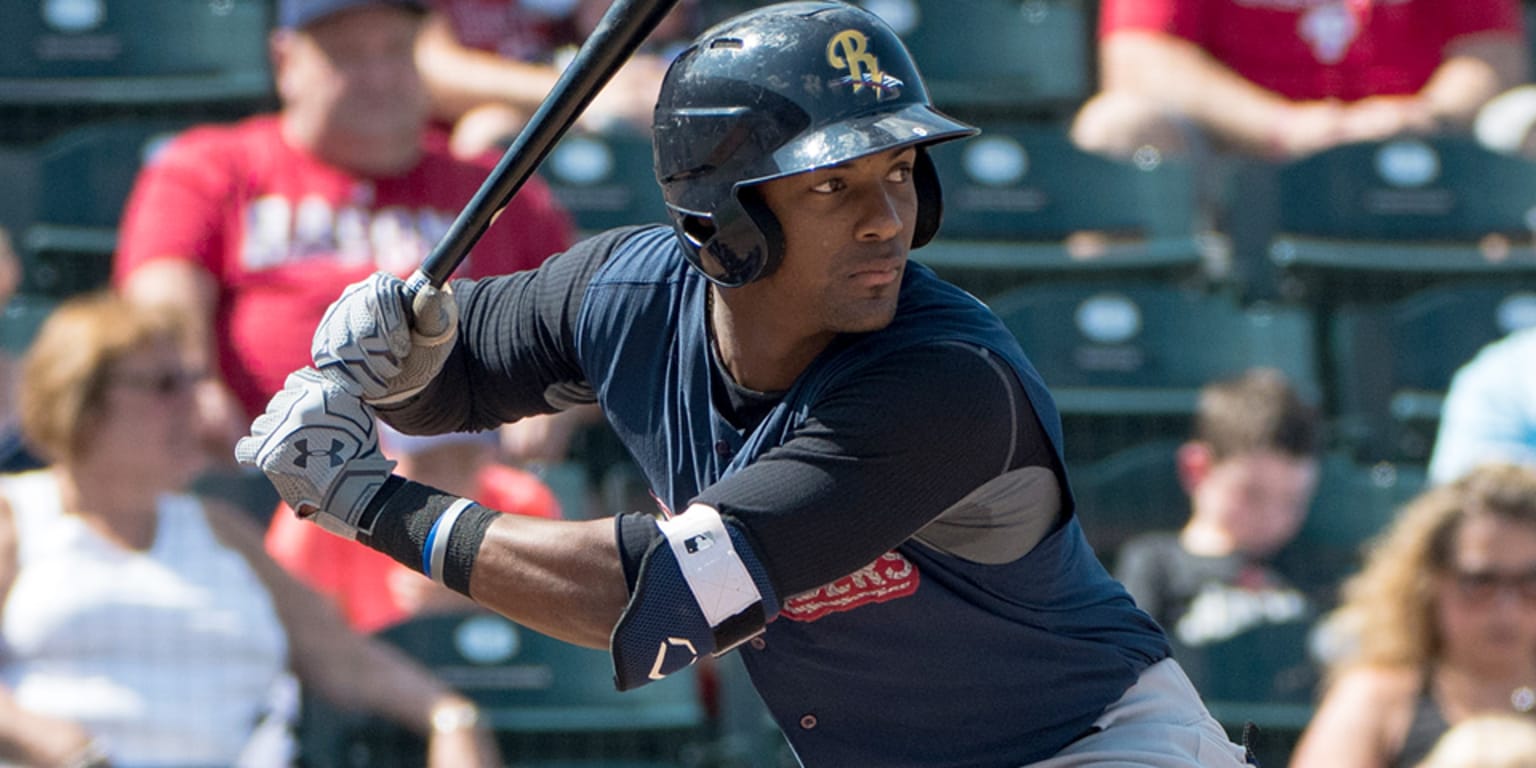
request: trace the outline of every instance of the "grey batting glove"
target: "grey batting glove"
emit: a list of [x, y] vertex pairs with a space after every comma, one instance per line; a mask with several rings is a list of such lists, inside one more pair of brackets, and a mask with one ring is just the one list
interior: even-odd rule
[[361, 519], [370, 502], [389, 477], [396, 463], [381, 456], [374, 413], [355, 395], [310, 367], [289, 375], [282, 390], [272, 398], [265, 412], [253, 422], [251, 435], [238, 440], [235, 453], [238, 462], [259, 468], [297, 514], [344, 538], [356, 540], [359, 533], [372, 533], [372, 521]]
[[317, 327], [312, 344], [312, 358], [318, 370], [370, 404], [388, 404], [402, 401], [421, 391], [437, 375], [450, 352], [458, 324], [458, 309], [450, 290], [424, 286], [411, 300], [405, 281], [381, 271], [347, 287], [340, 297], [330, 306]]

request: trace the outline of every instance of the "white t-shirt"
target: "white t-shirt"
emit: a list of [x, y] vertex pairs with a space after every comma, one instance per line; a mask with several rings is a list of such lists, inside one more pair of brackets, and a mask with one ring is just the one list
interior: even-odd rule
[[160, 499], [155, 540], [149, 551], [129, 551], [101, 537], [76, 516], [63, 514], [56, 477], [46, 470], [0, 478], [0, 493], [11, 503], [17, 527], [19, 572], [0, 617], [0, 678], [26, 710], [77, 721], [99, 738], [115, 766], [236, 765], [256, 726], [266, 715], [273, 692], [292, 685], [286, 673], [287, 638], [267, 591], [243, 556], [222, 544], [214, 535], [196, 498], [170, 494]]

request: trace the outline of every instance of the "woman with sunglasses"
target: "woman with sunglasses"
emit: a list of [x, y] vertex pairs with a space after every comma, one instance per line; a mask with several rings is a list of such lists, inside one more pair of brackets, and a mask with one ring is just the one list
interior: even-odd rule
[[1344, 584], [1343, 602], [1327, 625], [1339, 632], [1347, 647], [1329, 662], [1328, 688], [1293, 754], [1291, 768], [1379, 768], [1417, 765], [1450, 726], [1482, 713], [1512, 712], [1536, 719], [1536, 469], [1490, 463], [1451, 483], [1430, 488], [1405, 506], [1391, 527], [1371, 546], [1364, 569]]
[[192, 391], [201, 373], [190, 368], [186, 328], [176, 317], [138, 309], [108, 294], [68, 300], [46, 321], [23, 361], [20, 384], [21, 426], [31, 445], [50, 461], [50, 468], [0, 477], [0, 764], [48, 766], [286, 766], [294, 681], [340, 707], [377, 714], [430, 736], [431, 766], [500, 766], [488, 733], [476, 725], [472, 705], [397, 652], [350, 631], [323, 599], [302, 587], [263, 553], [262, 534], [241, 512], [177, 492], [199, 470]]

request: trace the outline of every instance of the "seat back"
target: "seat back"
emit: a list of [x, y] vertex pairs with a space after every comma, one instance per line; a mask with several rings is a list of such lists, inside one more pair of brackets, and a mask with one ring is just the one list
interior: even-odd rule
[[984, 110], [1012, 114], [1067, 114], [1091, 94], [1094, 85], [1092, 71], [1093, 10], [1086, 0], [858, 0], [861, 5], [888, 22], [904, 40], [923, 73], [933, 99], [941, 107], [961, 112]]
[[88, 2], [40, 2], [12, 3], [0, 28], [0, 104], [62, 105], [83, 103], [114, 104], [164, 104], [265, 98], [271, 89], [266, 44], [270, 10], [266, 0], [92, 0]]
[[1212, 270], [1212, 240], [1198, 229], [1191, 166], [1148, 153], [1134, 162], [1115, 160], [1081, 151], [1071, 141], [1061, 123], [981, 121], [979, 137], [933, 147], [932, 155], [943, 187], [944, 219], [935, 241], [912, 255], [948, 276], [955, 273], [990, 272], [999, 289], [1028, 281], [1136, 274], [1161, 277], [1199, 276]]
[[1276, 567], [1300, 587], [1326, 606], [1336, 602], [1338, 585], [1363, 565], [1363, 549], [1372, 538], [1389, 526], [1400, 508], [1426, 487], [1426, 474], [1422, 465], [1407, 463], [1361, 462], [1341, 451], [1331, 451], [1324, 456], [1318, 488], [1306, 521], [1297, 535], [1275, 558]]
[[[607, 653], [562, 642], [485, 611], [476, 613], [419, 617], [382, 630], [378, 635], [428, 667], [439, 678], [475, 701], [507, 758], [521, 765], [656, 766], [677, 765], [686, 749], [703, 737], [707, 719], [699, 695], [696, 668], [692, 667], [632, 691], [619, 693], [615, 688], [611, 661]], [[330, 751], [368, 755], [365, 765], [420, 765], [421, 740], [378, 722], [368, 722]]]
[[1346, 304], [1335, 309], [1328, 328], [1329, 378], [1335, 401], [1336, 430], [1345, 444], [1352, 447], [1361, 459], [1420, 462], [1428, 460], [1439, 421], [1443, 399], [1454, 373], [1484, 345], [1518, 329], [1536, 326], [1536, 289], [1496, 282], [1458, 282], [1424, 289], [1392, 302]]
[[632, 131], [616, 129], [607, 133], [569, 133], [553, 149], [539, 170], [557, 198], [573, 217], [579, 231], [587, 233], [624, 225], [660, 223], [668, 221], [665, 205], [654, 174], [652, 144], [648, 136]]
[[1144, 532], [1177, 530], [1183, 526], [1189, 516], [1189, 500], [1180, 483], [1176, 463], [1176, 453], [1182, 440], [1176, 436], [1146, 441], [1115, 452], [1101, 459], [1070, 468], [1070, 480], [1080, 521], [1088, 540], [1105, 563], [1112, 566], [1123, 543]]
[[14, 235], [26, 265], [25, 290], [51, 296], [63, 296], [103, 286], [109, 277], [111, 260], [117, 244], [117, 229], [125, 204], [140, 168], [154, 152], [186, 125], [185, 121], [162, 119], [121, 119], [83, 125], [58, 135], [38, 149], [35, 201], [31, 216]]
[[[1444, 136], [1429, 138], [1404, 138], [1342, 145], [1286, 164], [1254, 167], [1253, 183], [1234, 213], [1252, 241], [1238, 256], [1266, 261], [1250, 271], [1290, 295], [1333, 304], [1340, 299], [1392, 299], [1448, 278], [1514, 276], [1536, 280], [1536, 251], [1531, 234], [1536, 228], [1536, 162], [1491, 151], [1468, 137]], [[1274, 272], [1273, 277], [1258, 274], [1263, 268]]]

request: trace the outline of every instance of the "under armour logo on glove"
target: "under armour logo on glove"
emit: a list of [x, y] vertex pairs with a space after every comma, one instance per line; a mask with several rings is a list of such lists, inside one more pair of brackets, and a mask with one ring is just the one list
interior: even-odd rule
[[294, 445], [298, 453], [294, 460], [295, 465], [301, 469], [307, 469], [309, 458], [323, 456], [328, 458], [332, 468], [339, 466], [344, 462], [341, 456], [344, 445], [339, 439], [333, 438], [330, 447], [324, 450], [311, 450], [307, 438], [296, 441]]
[[284, 389], [272, 398], [266, 411], [253, 422], [251, 435], [240, 440], [236, 447], [236, 457], [241, 463], [261, 468], [287, 503], [303, 518], [310, 519], [332, 532], [355, 541], [360, 532], [371, 533], [372, 521], [362, 519], [369, 502], [389, 478], [395, 464], [379, 453], [377, 428], [372, 410], [356, 394], [310, 367], [289, 375]]

